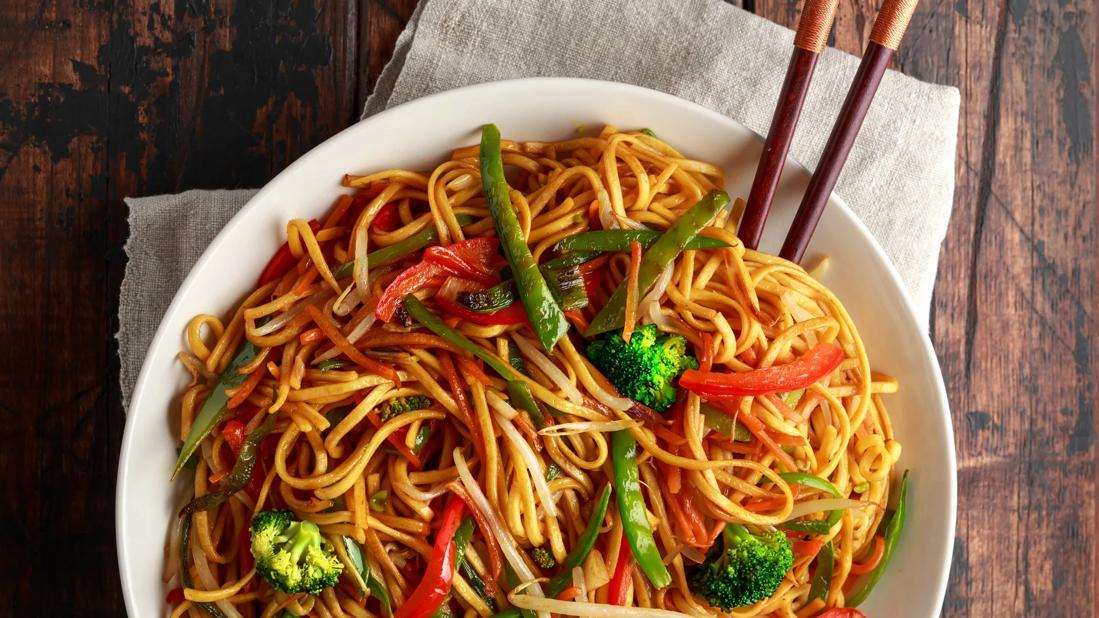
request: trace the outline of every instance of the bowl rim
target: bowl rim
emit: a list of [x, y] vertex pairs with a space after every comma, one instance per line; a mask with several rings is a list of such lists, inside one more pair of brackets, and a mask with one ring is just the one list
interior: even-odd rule
[[[170, 335], [166, 326], [180, 309], [184, 294], [213, 259], [214, 248], [227, 242], [233, 231], [251, 217], [250, 212], [259, 206], [301, 167], [338, 139], [345, 139], [371, 125], [384, 122], [392, 115], [410, 113], [421, 107], [429, 107], [448, 97], [490, 93], [496, 89], [529, 88], [559, 88], [568, 93], [572, 87], [607, 88], [638, 96], [656, 98], [717, 123], [731, 124], [763, 141], [763, 137], [737, 120], [699, 104], [667, 93], [632, 84], [597, 79], [562, 77], [528, 77], [480, 83], [438, 92], [405, 102], [358, 121], [320, 142], [273, 177], [230, 219], [203, 251], [179, 286], [163, 315], [142, 361], [142, 366], [130, 398], [119, 457], [115, 491], [115, 519], [116, 553], [125, 606], [128, 615], [135, 615], [133, 570], [127, 559], [130, 540], [126, 532], [125, 498], [130, 491], [129, 472], [136, 438], [134, 426], [139, 413], [130, 414], [128, 409], [137, 409], [147, 390], [152, 370], [149, 360], [153, 352], [163, 346]], [[945, 450], [949, 483], [947, 489], [947, 516], [948, 544], [952, 549], [956, 536], [957, 508], [957, 469], [955, 441], [949, 403], [941, 368], [928, 333], [920, 327], [919, 315], [893, 263], [863, 221], [855, 214], [842, 197], [833, 192], [828, 202], [831, 207], [843, 210], [883, 267], [892, 285], [899, 289], [904, 316], [920, 332], [922, 360], [932, 367], [933, 396], [942, 412], [937, 419], [938, 430], [946, 441]], [[948, 550], [944, 564], [940, 566], [938, 580], [933, 595], [939, 608], [944, 602], [952, 558]], [[787, 157], [786, 166], [811, 175], [810, 170], [792, 157]]]

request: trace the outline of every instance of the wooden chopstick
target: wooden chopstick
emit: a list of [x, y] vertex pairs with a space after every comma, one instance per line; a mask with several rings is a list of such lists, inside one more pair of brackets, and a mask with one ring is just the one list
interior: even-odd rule
[[781, 257], [796, 262], [800, 261], [835, 185], [886, 69], [902, 39], [910, 21], [918, 0], [885, 0], [874, 23], [868, 44], [859, 67], [802, 201], [780, 252]]
[[738, 236], [747, 247], [754, 249], [758, 247], [763, 230], [777, 187], [819, 55], [825, 47], [834, 19], [838, 0], [806, 0], [794, 41], [794, 48], [772, 120], [738, 231]]

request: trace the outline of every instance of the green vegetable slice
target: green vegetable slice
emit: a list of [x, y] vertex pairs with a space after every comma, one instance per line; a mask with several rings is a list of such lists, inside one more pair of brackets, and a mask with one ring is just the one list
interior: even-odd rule
[[886, 526], [884, 552], [880, 562], [867, 576], [865, 582], [850, 595], [846, 599], [848, 607], [856, 607], [866, 599], [885, 571], [894, 552], [904, 526], [907, 510], [908, 470], [904, 471], [901, 482], [898, 501]]

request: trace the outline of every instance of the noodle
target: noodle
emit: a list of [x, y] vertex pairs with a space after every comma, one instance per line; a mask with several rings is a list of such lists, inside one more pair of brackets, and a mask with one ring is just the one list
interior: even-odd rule
[[[383, 295], [417, 267], [424, 244], [383, 264], [375, 263], [372, 251], [396, 249], [430, 233], [440, 249], [494, 236], [475, 147], [459, 149], [432, 171], [387, 170], [343, 179], [354, 195], [341, 198], [321, 227], [296, 218], [286, 225], [289, 262], [225, 316], [198, 314], [187, 324], [180, 360], [193, 380], [180, 399], [178, 435], [204, 430], [193, 489], [195, 497], [217, 493], [233, 478], [241, 440], [273, 413], [279, 421], [259, 445], [251, 482], [211, 508], [194, 512], [189, 556], [181, 556], [177, 521], [167, 551], [166, 581], [179, 581], [179, 560], [194, 572], [172, 615], [195, 615], [208, 602], [227, 615], [382, 616], [377, 586], [397, 607], [415, 596], [448, 500], [460, 500], [475, 523], [464, 567], [454, 576], [446, 602], [466, 616], [487, 616], [510, 605], [547, 615], [664, 616], [685, 614], [724, 615], [691, 589], [689, 574], [728, 522], [766, 531], [796, 519], [818, 533], [788, 532], [801, 552], [774, 593], [729, 615], [808, 616], [826, 607], [840, 607], [868, 556], [881, 554], [879, 530], [900, 450], [882, 396], [898, 391], [897, 381], [872, 369], [851, 317], [834, 294], [798, 265], [743, 247], [734, 233], [737, 218], [722, 211], [701, 234], [728, 246], [683, 251], [647, 289], [639, 287], [640, 243], [581, 265], [589, 306], [566, 312], [572, 324], [588, 325], [618, 286], [628, 286], [625, 340], [647, 323], [684, 337], [705, 371], [733, 374], [780, 367], [829, 345], [843, 357], [829, 374], [795, 393], [772, 392], [714, 401], [681, 389], [677, 402], [664, 414], [642, 411], [593, 365], [575, 328], [549, 352], [540, 347], [526, 320], [475, 323], [441, 293], [450, 270], [428, 276], [413, 291], [431, 310], [485, 352], [476, 359], [451, 340], [417, 326], [398, 310], [392, 320], [382, 315]], [[592, 229], [666, 229], [706, 194], [725, 183], [720, 168], [687, 158], [652, 134], [606, 128], [599, 135], [556, 142], [503, 142], [503, 156], [520, 231], [537, 262], [555, 258], [559, 240]], [[530, 551], [543, 547], [560, 565], [581, 541], [601, 490], [614, 482], [613, 432], [635, 439], [643, 504], [672, 584], [657, 589], [635, 563], [625, 583], [612, 581], [617, 563], [632, 547], [621, 542], [627, 522], [613, 500], [584, 559], [566, 571], [568, 594], [553, 599], [549, 582], [557, 568], [540, 569]], [[289, 508], [299, 520], [312, 521], [335, 548], [345, 572], [338, 585], [310, 595], [276, 592], [250, 559], [248, 529], [254, 512]], [[238, 369], [241, 377], [225, 394], [231, 401], [216, 426], [201, 430], [201, 410], [224, 372]], [[836, 556], [826, 600], [810, 598], [811, 574], [823, 541]], [[786, 472], [815, 475], [835, 488], [836, 494], [798, 484]], [[256, 348], [246, 365], [234, 364], [235, 351], [245, 343]], [[624, 584], [627, 608], [613, 606], [610, 588]], [[747, 436], [722, 433], [714, 412], [742, 430]], [[503, 573], [505, 563], [519, 578], [511, 585]]]

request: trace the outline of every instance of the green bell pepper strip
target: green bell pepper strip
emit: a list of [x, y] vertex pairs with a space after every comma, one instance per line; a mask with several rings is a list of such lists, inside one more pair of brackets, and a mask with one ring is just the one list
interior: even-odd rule
[[700, 406], [700, 410], [703, 414], [705, 426], [737, 442], [750, 442], [752, 438], [750, 431], [744, 426], [728, 415], [707, 404], [703, 403]]
[[[558, 252], [577, 251], [589, 252], [594, 251], [630, 251], [631, 241], [636, 241], [645, 249], [651, 247], [660, 237], [662, 233], [656, 230], [636, 230], [614, 229], [583, 232], [566, 237], [556, 244], [555, 248]], [[732, 247], [732, 245], [723, 240], [701, 236], [696, 236], [685, 245], [684, 250], [715, 249]]]
[[[180, 557], [180, 581], [183, 588], [193, 588], [193, 583], [189, 568], [191, 553], [189, 550], [189, 536], [192, 523], [190, 517], [184, 517], [181, 525], [179, 553]], [[214, 618], [226, 618], [224, 613], [214, 603], [196, 602], [195, 605]]]
[[570, 585], [573, 579], [572, 573], [573, 569], [583, 564], [595, 544], [608, 508], [611, 494], [611, 485], [607, 485], [600, 494], [586, 527], [577, 540], [576, 544], [566, 557], [557, 575], [553, 577], [547, 585], [545, 592], [546, 598], [554, 598]]
[[566, 253], [542, 263], [540, 267], [544, 269], [556, 269], [573, 266], [578, 266], [599, 256], [602, 252], [592, 251], [577, 251]]
[[[551, 293], [563, 311], [582, 309], [589, 304], [582, 274], [576, 266], [563, 266], [553, 269], [542, 266], [540, 270], [550, 288]], [[461, 292], [454, 299], [461, 305], [473, 311], [489, 313], [505, 308], [517, 301], [516, 286], [514, 280], [508, 279], [485, 290]]]
[[247, 375], [241, 373], [240, 369], [253, 361], [259, 352], [257, 347], [245, 339], [230, 363], [223, 372], [201, 407], [192, 424], [189, 433], [180, 450], [171, 478], [173, 481], [201, 442], [226, 414], [229, 397], [225, 391], [239, 386], [247, 379]]
[[[437, 229], [431, 224], [415, 234], [393, 244], [376, 250], [367, 254], [367, 268], [374, 268], [392, 263], [408, 256], [432, 244], [438, 237]], [[353, 274], [354, 260], [343, 263], [332, 270], [333, 276], [337, 279], [349, 277]], [[455, 217], [461, 227], [476, 221], [476, 217], [466, 214], [460, 214]]]
[[884, 552], [881, 561], [867, 576], [865, 582], [856, 590], [846, 598], [846, 604], [850, 607], [855, 607], [862, 603], [868, 596], [885, 571], [894, 552], [904, 526], [907, 510], [908, 470], [904, 472], [901, 481], [898, 502], [886, 527]]
[[361, 548], [357, 542], [349, 537], [343, 536], [343, 541], [346, 552], [353, 565], [358, 571], [362, 579], [366, 584], [370, 595], [378, 598], [388, 616], [392, 617], [392, 603], [384, 585], [373, 573], [365, 559]]
[[829, 541], [822, 546], [820, 551], [817, 556], [817, 567], [812, 579], [808, 598], [811, 600], [818, 598], [827, 603], [834, 567], [834, 550], [832, 542]]
[[520, 297], [529, 317], [533, 329], [544, 350], [551, 351], [557, 342], [567, 331], [570, 326], [537, 265], [524, 237], [508, 193], [509, 189], [504, 174], [499, 129], [490, 123], [483, 128], [480, 149], [480, 162], [483, 187], [491, 216], [495, 225], [502, 249], [514, 276]]
[[408, 294], [403, 301], [403, 306], [410, 317], [449, 343], [483, 361], [497, 373], [506, 380], [514, 380], [519, 377], [514, 370], [484, 349], [474, 343], [461, 333], [444, 323], [439, 317], [434, 314], [413, 294]]
[[[673, 262], [702, 229], [712, 221], [717, 212], [729, 204], [729, 196], [721, 191], [712, 191], [688, 210], [643, 253], [638, 272], [638, 294], [642, 297], [646, 294], [666, 267]], [[625, 281], [620, 284], [606, 304], [595, 317], [584, 334], [589, 337], [623, 327], [627, 286]]]
[[624, 531], [639, 566], [654, 587], [658, 589], [668, 586], [672, 580], [671, 576], [663, 562], [650, 525], [644, 500], [640, 488], [636, 441], [628, 430], [619, 430], [612, 434], [612, 458], [614, 473], [615, 494]]
[[538, 403], [534, 398], [527, 383], [521, 380], [508, 380], [507, 387], [510, 401], [512, 406], [527, 412], [537, 429], [541, 429], [545, 427], [545, 417]]
[[263, 423], [251, 431], [243, 441], [236, 462], [221, 487], [217, 490], [194, 499], [182, 508], [179, 516], [185, 516], [196, 511], [205, 511], [223, 503], [234, 494], [244, 489], [252, 478], [254, 467], [258, 457], [260, 444], [273, 429], [275, 425], [277, 415], [270, 413]]
[[[785, 522], [777, 526], [782, 529], [820, 535], [827, 534], [835, 524], [842, 518], [842, 510], [832, 510], [825, 520], [798, 520]], [[781, 478], [792, 484], [797, 484], [824, 492], [836, 498], [843, 498], [841, 492], [831, 483], [825, 479], [808, 473], [788, 472], [779, 474]]]
[[507, 342], [507, 359], [510, 366], [516, 371], [525, 375], [526, 371], [525, 362], [517, 346], [512, 341], [508, 340]]

